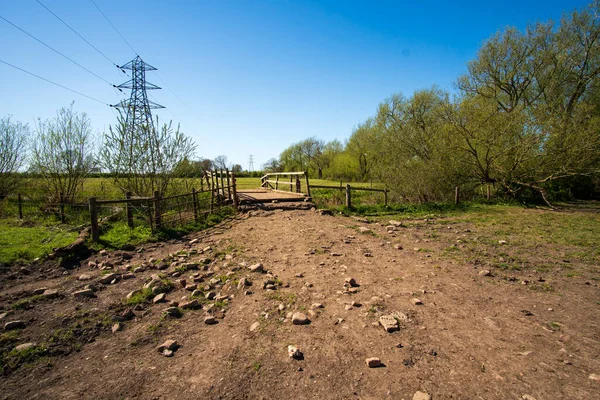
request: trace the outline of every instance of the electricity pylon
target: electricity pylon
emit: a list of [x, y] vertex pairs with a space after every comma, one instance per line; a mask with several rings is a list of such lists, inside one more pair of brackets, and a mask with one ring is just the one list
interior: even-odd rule
[[254, 167], [254, 159], [252, 153], [249, 157], [248, 161], [249, 163], [249, 167], [248, 171], [251, 172], [253, 171]]
[[150, 129], [153, 129], [153, 123], [151, 109], [155, 109], [166, 108], [161, 105], [148, 100], [146, 90], [162, 89], [159, 87], [146, 81], [145, 74], [146, 71], [152, 71], [157, 69], [143, 61], [139, 55], [136, 58], [124, 65], [117, 67], [123, 70], [127, 69], [132, 71], [132, 79], [116, 87], [123, 89], [131, 89], [131, 94], [129, 100], [124, 100], [112, 107], [126, 109], [126, 119], [125, 119], [127, 130], [133, 135], [137, 132], [146, 132]]

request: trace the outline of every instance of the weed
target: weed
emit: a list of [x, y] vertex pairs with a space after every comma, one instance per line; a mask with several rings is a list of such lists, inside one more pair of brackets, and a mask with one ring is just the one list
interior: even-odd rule
[[531, 290], [545, 292], [553, 292], [554, 290], [554, 288], [549, 284], [545, 282], [544, 283], [538, 284], [533, 284], [528, 286]]
[[278, 301], [288, 305], [293, 305], [296, 301], [297, 295], [294, 293], [286, 293], [274, 291], [275, 292], [270, 292], [264, 293], [264, 296], [269, 299]]
[[2, 334], [0, 334], [0, 347], [4, 347], [6, 345], [11, 344], [19, 340], [19, 332], [17, 331], [9, 331]]
[[32, 308], [34, 304], [41, 301], [45, 299], [46, 298], [42, 295], [35, 295], [33, 296], [21, 299], [10, 305], [13, 310], [23, 310]]
[[561, 328], [562, 326], [563, 325], [557, 322], [552, 321], [547, 323], [548, 328], [553, 331], [559, 331]]
[[257, 361], [254, 361], [251, 366], [252, 370], [255, 370], [253, 371], [257, 372], [259, 371], [261, 367], [261, 363]]
[[3, 374], [13, 371], [22, 365], [27, 365], [32, 364], [40, 360], [47, 352], [47, 348], [43, 346], [34, 346], [23, 350], [14, 349], [8, 353], [4, 353], [0, 358], [0, 367]]
[[154, 297], [152, 290], [153, 289], [147, 288], [143, 288], [143, 289], [136, 293], [134, 295], [127, 299], [123, 300], [123, 303], [130, 306], [134, 306], [138, 304], [147, 303]]

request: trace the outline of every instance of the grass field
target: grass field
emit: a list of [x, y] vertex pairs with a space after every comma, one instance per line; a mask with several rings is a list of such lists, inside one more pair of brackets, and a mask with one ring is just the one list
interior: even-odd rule
[[41, 224], [32, 224], [20, 225], [19, 221], [2, 219], [0, 222], [0, 263], [11, 263], [17, 260], [21, 260], [30, 261], [37, 257], [42, 257], [51, 252], [53, 248], [64, 246], [72, 242], [80, 234], [76, 231], [69, 231], [63, 227], [57, 226], [45, 226]]

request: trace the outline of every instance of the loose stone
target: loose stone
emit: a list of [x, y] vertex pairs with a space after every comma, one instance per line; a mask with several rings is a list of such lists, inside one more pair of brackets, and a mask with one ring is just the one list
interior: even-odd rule
[[297, 312], [292, 315], [292, 323], [295, 325], [302, 325], [307, 324], [310, 322], [308, 318], [305, 314], [298, 312]]
[[177, 318], [181, 318], [183, 315], [182, 311], [177, 307], [170, 307], [166, 309], [165, 310], [164, 312], [169, 316]]
[[6, 323], [4, 327], [4, 330], [8, 331], [11, 330], [22, 329], [26, 326], [24, 322], [20, 320], [15, 320], [17, 321], [11, 321]]
[[389, 333], [399, 330], [399, 326], [398, 322], [394, 316], [390, 315], [384, 315], [379, 318], [379, 322], [382, 327]]
[[176, 351], [179, 346], [176, 340], [166, 340], [165, 342], [157, 347], [158, 352], [162, 354], [164, 350]]
[[367, 358], [365, 361], [368, 367], [371, 368], [376, 368], [381, 366], [382, 365], [380, 359], [376, 357], [370, 357], [372, 358]]
[[291, 345], [288, 345], [288, 356], [292, 359], [300, 360], [304, 359], [303, 354], [300, 349], [295, 346]]
[[17, 346], [13, 349], [17, 351], [19, 351], [17, 352], [25, 351], [36, 346], [36, 344], [34, 343], [28, 342], [30, 343], [25, 343]]
[[92, 298], [97, 297], [91, 289], [84, 289], [74, 292], [73, 294], [75, 298]]
[[427, 393], [419, 391], [417, 391], [413, 396], [413, 400], [431, 400], [431, 396]]
[[423, 305], [423, 303], [420, 299], [416, 298], [412, 298], [411, 301], [414, 305]]
[[256, 321], [258, 322], [254, 322], [250, 327], [249, 330], [252, 332], [256, 331], [260, 326], [260, 322]]
[[115, 334], [117, 332], [122, 330], [123, 328], [122, 324], [121, 324], [118, 322], [112, 326], [112, 333]]
[[358, 287], [360, 286], [354, 278], [346, 278], [345, 283], [347, 285], [351, 287]]

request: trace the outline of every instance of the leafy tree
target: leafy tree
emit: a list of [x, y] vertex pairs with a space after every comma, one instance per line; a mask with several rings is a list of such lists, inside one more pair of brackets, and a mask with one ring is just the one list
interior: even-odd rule
[[283, 170], [282, 166], [277, 158], [271, 158], [263, 165], [263, 169], [267, 172], [282, 172]]
[[3, 199], [17, 188], [22, 176], [18, 171], [23, 167], [27, 157], [29, 135], [30, 134], [28, 125], [17, 122], [11, 122], [10, 115], [0, 119], [0, 199]]
[[31, 169], [42, 176], [47, 192], [57, 201], [62, 192], [64, 202], [73, 202], [76, 196], [81, 189], [83, 183], [95, 165], [95, 137], [91, 128], [91, 123], [87, 114], [74, 111], [72, 105], [68, 108], [61, 108], [54, 119], [49, 119], [45, 121], [38, 120], [37, 133], [33, 144]]

